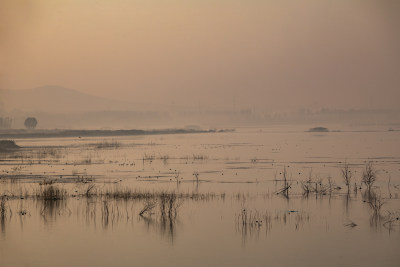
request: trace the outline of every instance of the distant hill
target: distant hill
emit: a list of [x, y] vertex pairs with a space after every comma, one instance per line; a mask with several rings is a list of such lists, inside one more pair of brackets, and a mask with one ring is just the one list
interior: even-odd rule
[[33, 112], [45, 112], [68, 113], [73, 113], [110, 110], [134, 110], [140, 108], [136, 105], [128, 102], [108, 99], [90, 95], [74, 90], [58, 86], [44, 86], [33, 89], [17, 90], [0, 90], [1, 101], [4, 109], [8, 111], [17, 110]]

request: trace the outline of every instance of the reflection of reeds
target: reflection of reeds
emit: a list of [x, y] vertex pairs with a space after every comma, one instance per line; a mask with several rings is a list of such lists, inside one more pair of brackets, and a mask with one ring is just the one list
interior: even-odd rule
[[0, 207], [0, 215], [2, 219], [6, 217], [7, 214], [7, 210], [6, 206], [7, 198], [6, 196], [2, 196], [1, 198]]
[[102, 216], [102, 222], [104, 227], [107, 228], [107, 227], [109, 223], [110, 214], [109, 207], [109, 203], [106, 199], [105, 201], [104, 199], [101, 212]]
[[2, 196], [1, 198], [0, 207], [0, 223], [1, 225], [2, 233], [5, 233], [5, 228], [7, 212], [6, 201], [7, 203], [7, 198], [6, 196]]
[[284, 169], [282, 173], [283, 177], [283, 181], [284, 185], [280, 190], [278, 190], [277, 194], [282, 194], [284, 197], [289, 198], [289, 189], [291, 188], [292, 182], [287, 179], [287, 174], [286, 167], [284, 167]]
[[147, 213], [150, 213], [156, 205], [158, 203], [154, 200], [148, 199], [145, 200], [145, 204], [144, 206], [141, 210], [139, 214], [141, 216], [142, 216]]
[[41, 214], [47, 223], [47, 218], [55, 218], [59, 214], [60, 214], [66, 210], [66, 205], [65, 200], [67, 196], [67, 191], [59, 186], [52, 183], [48, 184], [44, 184], [38, 186], [40, 187], [35, 191], [34, 196], [38, 200], [41, 205]]
[[388, 211], [387, 210], [387, 214], [383, 217], [383, 226], [390, 230], [392, 230], [395, 225], [396, 225], [400, 226], [400, 212]]
[[365, 200], [369, 205], [375, 214], [379, 214], [383, 205], [385, 204], [385, 202], [381, 196], [381, 195], [373, 191], [369, 191], [365, 192]]
[[344, 226], [351, 228], [353, 228], [357, 226], [357, 224], [350, 220], [347, 221], [349, 222], [344, 223]]
[[[160, 201], [159, 206], [161, 212], [160, 212], [156, 218], [152, 218], [151, 216], [143, 216], [145, 215], [138, 217], [142, 220], [143, 220], [147, 227], [150, 228], [150, 226], [155, 227], [155, 230], [158, 230], [163, 236], [167, 236], [172, 242], [176, 234], [177, 214], [177, 209], [174, 210], [176, 211], [169, 211], [169, 209], [170, 205], [166, 204], [169, 202], [166, 198], [163, 206], [162, 201]], [[166, 209], [163, 212], [162, 209]], [[148, 215], [152, 215], [154, 213], [152, 213]], [[173, 199], [172, 197], [170, 200]]]
[[177, 197], [175, 193], [161, 193], [159, 197], [160, 203], [160, 205], [161, 219], [165, 221], [165, 220], [174, 221], [177, 215], [177, 210], [180, 206], [182, 203], [177, 200]]
[[265, 213], [261, 213], [256, 210], [249, 210], [244, 208], [235, 218], [236, 226], [237, 231], [242, 234], [243, 242], [247, 237], [248, 235], [259, 234], [261, 229], [265, 227], [266, 232], [269, 232], [272, 228], [274, 222], [280, 225], [286, 225], [288, 224], [294, 226], [294, 230], [298, 230], [301, 225], [305, 222], [307, 222], [310, 220], [310, 216], [308, 214], [296, 211], [276, 212], [272, 214], [267, 211]]
[[168, 233], [168, 235], [172, 238], [174, 237], [175, 227], [175, 223], [176, 221], [178, 208], [182, 205], [182, 201], [178, 201], [176, 194], [172, 193], [162, 193], [159, 197], [160, 205], [159, 203], [160, 213], [160, 223], [162, 233]]
[[261, 226], [263, 222], [261, 217], [262, 217], [258, 211], [250, 211], [244, 208], [237, 216], [237, 223], [243, 228], [248, 228], [259, 227]]

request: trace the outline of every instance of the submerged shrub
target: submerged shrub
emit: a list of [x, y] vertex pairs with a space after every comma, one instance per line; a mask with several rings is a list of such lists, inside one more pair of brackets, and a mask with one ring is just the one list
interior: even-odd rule
[[364, 183], [367, 187], [368, 191], [371, 191], [371, 188], [376, 180], [377, 176], [376, 175], [376, 171], [373, 167], [373, 166], [372, 162], [368, 162], [366, 165], [364, 170], [362, 174], [362, 183]]

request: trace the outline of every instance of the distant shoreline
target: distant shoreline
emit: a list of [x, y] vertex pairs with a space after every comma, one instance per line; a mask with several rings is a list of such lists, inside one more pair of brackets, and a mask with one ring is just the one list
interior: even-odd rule
[[33, 138], [45, 138], [68, 137], [101, 137], [124, 136], [150, 135], [171, 134], [182, 134], [205, 133], [216, 132], [216, 130], [203, 130], [181, 129], [170, 129], [148, 130], [140, 130], [136, 129], [126, 130], [30, 130], [21, 129], [17, 130], [0, 130], [0, 139], [10, 139]]

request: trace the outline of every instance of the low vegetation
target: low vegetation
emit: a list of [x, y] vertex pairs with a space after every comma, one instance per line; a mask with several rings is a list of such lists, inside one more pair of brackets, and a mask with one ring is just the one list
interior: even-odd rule
[[16, 141], [10, 140], [0, 140], [0, 152], [4, 152], [9, 151], [16, 150], [20, 148], [15, 142]]
[[48, 200], [62, 200], [66, 198], [67, 196], [67, 191], [63, 188], [60, 187], [60, 186], [52, 184], [44, 184], [40, 186], [36, 193], [35, 197], [39, 199]]
[[116, 149], [121, 147], [121, 143], [116, 140], [112, 140], [108, 141], [109, 140], [104, 140], [104, 141], [96, 143], [91, 144], [91, 146], [95, 147], [97, 149]]

